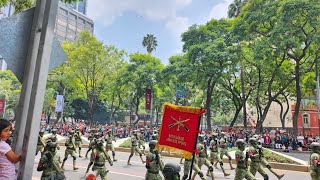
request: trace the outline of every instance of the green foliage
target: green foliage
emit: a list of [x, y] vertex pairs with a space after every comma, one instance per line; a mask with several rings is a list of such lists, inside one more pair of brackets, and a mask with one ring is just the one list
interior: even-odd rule
[[130, 139], [126, 139], [122, 144], [121, 143], [119, 147], [130, 148], [132, 143], [131, 144], [131, 139], [129, 138]]
[[263, 150], [264, 156], [267, 160], [269, 162], [285, 163], [292, 164], [300, 164], [298, 163], [297, 162], [285, 157], [272, 152], [265, 148]]
[[147, 48], [147, 51], [150, 56], [152, 52], [152, 51], [156, 50], [157, 45], [158, 46], [156, 38], [153, 34], [147, 34], [143, 39], [142, 45], [144, 45], [142, 46]]

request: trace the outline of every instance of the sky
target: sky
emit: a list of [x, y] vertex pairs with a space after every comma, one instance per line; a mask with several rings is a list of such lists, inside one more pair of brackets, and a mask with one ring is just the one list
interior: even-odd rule
[[213, 18], [217, 19], [226, 17], [228, 6], [234, 0], [89, 0], [88, 3], [87, 16], [93, 20], [95, 25], [94, 29], [94, 34], [107, 45], [115, 45], [118, 49], [123, 49], [130, 54], [137, 52], [146, 53], [146, 49], [142, 45], [143, 37], [147, 34], [152, 34], [157, 38], [158, 46], [152, 55], [160, 59], [167, 66], [169, 57], [182, 53], [182, 49], [181, 34], [186, 31], [191, 25], [196, 24], [201, 25]]

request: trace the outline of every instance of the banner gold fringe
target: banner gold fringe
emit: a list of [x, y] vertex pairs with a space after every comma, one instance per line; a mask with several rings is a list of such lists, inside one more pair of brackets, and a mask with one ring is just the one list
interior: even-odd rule
[[159, 152], [166, 151], [168, 152], [177, 154], [187, 159], [191, 159], [193, 154], [192, 152], [185, 151], [183, 150], [168, 146], [164, 145], [157, 144], [156, 147], [156, 148]]

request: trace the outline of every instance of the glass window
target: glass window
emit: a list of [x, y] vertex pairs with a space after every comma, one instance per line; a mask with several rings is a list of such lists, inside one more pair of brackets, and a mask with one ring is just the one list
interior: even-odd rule
[[85, 24], [85, 20], [81, 18], [78, 18], [78, 22], [82, 24]]
[[68, 34], [76, 35], [75, 34], [75, 29], [74, 31], [69, 29], [67, 30]]
[[70, 25], [69, 23], [68, 28], [69, 29], [75, 31], [76, 31], [76, 26]]
[[72, 20], [69, 20], [69, 24], [76, 26], [74, 25], [76, 25], [76, 21]]
[[64, 37], [66, 36], [66, 31], [57, 30], [56, 34], [59, 36]]
[[93, 28], [93, 24], [92, 24], [88, 22], [87, 22], [86, 26], [92, 28]]
[[66, 15], [68, 15], [68, 11], [61, 8], [59, 8], [59, 14]]
[[67, 26], [67, 22], [61, 19], [58, 19], [57, 21], [57, 25], [58, 24], [62, 26], [66, 26], [65, 27]]
[[83, 30], [81, 29], [85, 29], [85, 26], [80, 24], [79, 25], [78, 23], [77, 28]]
[[308, 114], [304, 114], [303, 117], [303, 123], [305, 124], [309, 124], [309, 115]]
[[71, 13], [70, 12], [69, 17], [70, 19], [75, 20], [77, 19], [77, 16]]
[[58, 14], [58, 19], [62, 19], [66, 21], [67, 21], [67, 16], [66, 15]]
[[66, 27], [59, 24], [57, 24], [57, 29], [61, 30], [62, 31], [66, 31]]
[[73, 41], [75, 39], [75, 35], [69, 34], [67, 35], [67, 39]]

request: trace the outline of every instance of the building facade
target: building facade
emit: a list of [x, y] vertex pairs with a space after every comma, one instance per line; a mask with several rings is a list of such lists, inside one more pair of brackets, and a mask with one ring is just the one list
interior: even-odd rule
[[79, 33], [83, 30], [87, 30], [93, 34], [94, 30], [94, 24], [92, 20], [90, 19], [85, 15], [87, 6], [87, 0], [83, 0], [75, 4], [67, 4], [60, 1], [59, 0], [59, 4], [56, 22], [55, 29], [54, 31], [59, 41], [65, 41], [63, 40], [71, 41], [75, 41]]
[[[311, 105], [310, 106], [304, 107], [301, 106], [299, 112], [297, 126], [298, 124], [298, 133], [309, 135], [309, 134], [314, 135], [318, 134], [319, 130], [318, 117], [318, 113], [317, 106]], [[291, 106], [292, 112], [292, 116], [293, 116], [295, 108], [295, 104]]]

